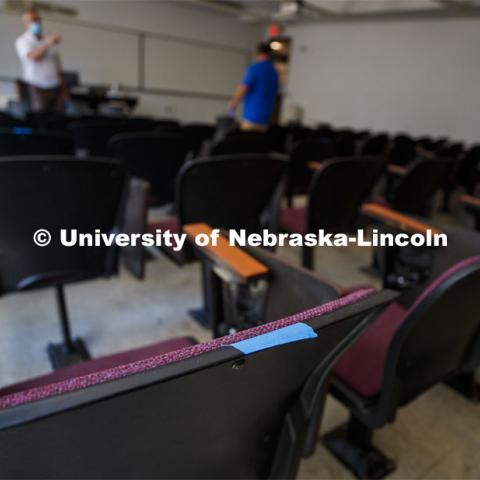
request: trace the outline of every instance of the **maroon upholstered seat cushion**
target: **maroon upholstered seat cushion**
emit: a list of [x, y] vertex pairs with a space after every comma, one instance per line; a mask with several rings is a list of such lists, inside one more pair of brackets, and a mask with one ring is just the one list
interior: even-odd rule
[[177, 217], [169, 217], [157, 222], [149, 222], [147, 228], [150, 233], [155, 233], [157, 229], [164, 231], [168, 230], [174, 233], [180, 233], [180, 226]]
[[8, 386], [0, 389], [0, 397], [22, 391], [50, 384], [64, 381], [74, 378], [100, 371], [135, 362], [193, 345], [196, 343], [194, 339], [187, 337], [180, 337], [156, 343], [151, 345], [114, 354], [87, 361], [81, 362], [58, 370], [46, 375], [41, 376], [19, 383]]
[[369, 203], [373, 203], [383, 207], [390, 208], [391, 208], [391, 206], [389, 202], [384, 198], [379, 196], [377, 196]]
[[351, 294], [289, 317], [235, 333], [214, 339], [204, 343], [192, 345], [125, 364], [119, 364], [105, 370], [96, 371], [75, 377], [71, 377], [52, 383], [42, 383], [41, 385], [12, 392], [0, 397], [0, 409], [13, 407], [27, 403], [91, 386], [160, 367], [164, 365], [194, 357], [210, 351], [261, 335], [301, 322], [318, 317], [355, 303], [368, 297], [374, 293], [374, 289], [365, 289]]
[[427, 286], [408, 310], [398, 304], [394, 303], [388, 307], [353, 346], [341, 357], [334, 367], [333, 372], [338, 379], [362, 396], [371, 397], [379, 393], [382, 385], [385, 362], [391, 342], [409, 313], [415, 309], [438, 287], [452, 276], [461, 270], [471, 265], [480, 264], [480, 256], [475, 256], [460, 261], [445, 271], [431, 282]]
[[283, 229], [289, 232], [303, 234], [307, 233], [306, 216], [306, 212], [305, 208], [301, 207], [301, 208], [290, 207], [282, 209], [280, 217], [280, 224]]
[[[176, 217], [169, 217], [157, 222], [152, 222], [148, 224], [147, 228], [149, 233], [154, 233], [158, 230], [165, 231], [169, 230], [172, 233], [181, 233], [181, 227]], [[179, 265], [183, 265], [187, 261], [188, 257], [185, 253], [185, 248], [179, 251], [175, 251], [172, 247], [161, 245], [160, 250], [175, 262]]]
[[363, 397], [372, 397], [379, 393], [382, 384], [385, 361], [391, 341], [406, 316], [407, 310], [394, 302], [378, 317], [370, 327], [349, 349], [338, 361], [334, 366], [333, 373], [338, 379]]

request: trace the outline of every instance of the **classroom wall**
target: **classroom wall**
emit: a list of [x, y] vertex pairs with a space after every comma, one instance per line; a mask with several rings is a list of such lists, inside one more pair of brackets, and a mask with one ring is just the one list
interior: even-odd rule
[[253, 48], [258, 40], [261, 30], [258, 26], [239, 22], [235, 17], [213, 10], [195, 6], [195, 2], [186, 0], [54, 0], [50, 2], [70, 6], [78, 10], [78, 20], [102, 23], [108, 25], [122, 27], [198, 40], [236, 47]]
[[293, 51], [290, 68], [287, 103], [299, 104], [304, 109], [306, 122], [313, 123], [324, 121], [335, 125], [398, 132], [403, 131], [418, 135], [445, 135], [471, 142], [480, 141], [480, 54], [480, 19], [378, 21], [320, 24], [290, 27], [286, 32], [293, 37]]
[[[52, 3], [71, 6], [78, 10], [77, 20], [99, 24], [179, 37], [201, 42], [206, 42], [220, 46], [235, 47], [253, 51], [263, 32], [259, 26], [240, 23], [232, 16], [196, 6], [193, 2], [183, 1], [164, 1], [130, 0], [113, 1], [107, 0], [56, 0]], [[176, 117], [183, 121], [213, 121], [217, 116], [225, 111], [227, 100], [194, 95], [186, 96], [170, 94], [139, 93], [140, 102], [135, 113]], [[11, 95], [15, 92], [9, 82], [0, 82], [0, 95]], [[113, 51], [111, 55], [121, 55], [121, 52]], [[21, 23], [19, 18], [19, 34], [21, 31]], [[2, 42], [2, 34], [0, 30], [0, 42]], [[92, 55], [96, 51], [92, 45]]]

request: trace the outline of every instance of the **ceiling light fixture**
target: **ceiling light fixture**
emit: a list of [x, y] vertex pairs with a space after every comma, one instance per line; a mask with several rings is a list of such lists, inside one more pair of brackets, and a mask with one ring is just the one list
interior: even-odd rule
[[283, 44], [281, 42], [277, 41], [272, 41], [270, 44], [270, 48], [273, 50], [277, 51], [282, 50], [283, 46]]

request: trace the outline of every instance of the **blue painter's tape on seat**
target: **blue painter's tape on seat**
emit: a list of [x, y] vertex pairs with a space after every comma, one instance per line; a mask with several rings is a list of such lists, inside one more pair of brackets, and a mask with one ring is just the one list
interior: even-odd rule
[[33, 129], [32, 128], [24, 127], [14, 127], [13, 129], [13, 133], [19, 135], [30, 135], [33, 133]]
[[309, 326], [303, 323], [297, 323], [292, 325], [245, 340], [231, 344], [231, 345], [245, 354], [249, 354], [276, 346], [306, 339], [316, 338], [317, 336], [316, 332]]

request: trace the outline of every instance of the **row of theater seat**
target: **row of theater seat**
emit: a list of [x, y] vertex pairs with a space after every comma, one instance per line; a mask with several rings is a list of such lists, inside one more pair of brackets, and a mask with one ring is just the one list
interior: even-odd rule
[[[339, 130], [324, 126], [315, 129], [298, 126], [282, 127], [273, 125], [266, 135], [241, 132], [234, 129], [220, 142], [202, 149], [206, 142], [211, 143], [216, 134], [212, 124], [195, 124], [182, 126], [175, 120], [157, 120], [145, 117], [119, 118], [85, 118], [78, 120], [56, 115], [31, 114], [26, 124], [20, 124], [17, 134], [26, 128], [43, 129], [55, 127], [55, 131], [73, 132], [75, 150], [81, 154], [95, 156], [113, 155], [109, 143], [113, 136], [123, 133], [146, 132], [156, 132], [166, 135], [178, 136], [178, 143], [182, 140], [193, 157], [206, 153], [217, 155], [236, 153], [267, 153], [276, 152], [289, 154], [289, 181], [286, 188], [287, 198], [291, 199], [293, 195], [306, 192], [311, 175], [308, 168], [308, 162], [348, 156], [381, 156], [387, 159], [389, 166], [388, 173], [387, 196], [391, 196], [391, 192], [407, 168], [422, 160], [431, 159], [443, 160], [444, 166], [441, 185], [443, 192], [443, 211], [449, 211], [452, 191], [460, 184], [472, 196], [479, 178], [480, 155], [477, 145], [466, 150], [462, 142], [451, 142], [445, 138], [433, 139], [429, 137], [413, 138], [403, 134], [390, 137], [386, 133], [375, 134], [367, 131]], [[44, 153], [73, 152], [69, 140], [58, 135], [55, 139], [58, 146], [52, 152], [40, 151]], [[18, 119], [0, 117], [0, 125], [12, 127]], [[3, 140], [0, 145], [6, 145], [0, 154], [10, 154], [17, 146], [8, 146], [9, 141]], [[20, 143], [20, 139], [10, 141]], [[37, 139], [37, 145], [43, 140]]]
[[[404, 166], [414, 161], [420, 153], [428, 156], [435, 155], [439, 157], [455, 157], [466, 151], [463, 142], [453, 142], [444, 137], [436, 139], [429, 137], [420, 137], [416, 139], [405, 134], [391, 136], [386, 133], [375, 133], [367, 130], [359, 131], [348, 129], [335, 129], [326, 125], [322, 125], [315, 129], [297, 125], [283, 126], [273, 125], [263, 137], [264, 143], [257, 142], [260, 149], [285, 153], [289, 153], [294, 145], [301, 141], [308, 140], [317, 140], [329, 145], [330, 150], [329, 156], [379, 155], [388, 157], [391, 163]], [[31, 113], [24, 119], [14, 118], [6, 114], [0, 114], [0, 127], [9, 127], [20, 126], [43, 130], [48, 129], [60, 131], [67, 130], [72, 123], [79, 123], [84, 124], [92, 122], [104, 127], [108, 125], [117, 131], [151, 131], [157, 128], [170, 131], [178, 130], [180, 126], [178, 121], [171, 119], [156, 119], [148, 117], [101, 117], [97, 116], [76, 118], [63, 116], [58, 114]], [[235, 130], [235, 123], [226, 118], [227, 122], [227, 127], [219, 129], [225, 134], [233, 131], [235, 135], [243, 133]], [[213, 126], [209, 124], [210, 130], [208, 137], [206, 133], [204, 138], [211, 138]], [[104, 144], [108, 141], [108, 132], [104, 132]], [[263, 150], [258, 150], [254, 153], [268, 153]], [[246, 137], [255, 135], [246, 133]]]
[[[429, 279], [407, 295], [362, 288], [348, 293], [260, 248], [239, 249], [225, 245], [226, 240], [217, 248], [196, 246], [191, 254], [202, 262], [205, 296], [216, 339], [197, 345], [192, 339], [180, 338], [147, 347], [58, 369], [52, 374], [3, 388], [0, 392], [0, 469], [7, 478], [20, 476], [79, 477], [227, 478], [294, 477], [302, 456], [313, 452], [324, 397], [328, 388], [352, 413], [348, 428], [326, 434], [324, 443], [361, 478], [379, 478], [392, 470], [395, 464], [372, 446], [372, 431], [393, 420], [396, 411], [433, 385], [444, 380], [454, 386], [465, 385], [480, 361], [480, 330], [477, 293], [480, 282], [480, 259], [473, 250], [449, 249], [451, 256], [439, 255]], [[14, 214], [7, 208], [0, 209], [6, 230], [1, 247], [8, 261], [2, 264], [2, 293], [47, 286], [59, 287], [67, 283], [115, 273], [116, 247], [95, 249], [63, 248], [55, 241], [40, 251], [22, 239], [39, 225], [57, 232], [59, 228], [122, 230], [125, 191], [131, 188], [123, 165], [114, 160], [36, 158], [0, 161], [1, 205], [18, 204]], [[186, 233], [209, 232], [209, 226], [198, 222], [184, 225]], [[233, 169], [233, 159], [212, 159], [212, 163]], [[277, 160], [256, 158], [259, 165]], [[329, 371], [334, 372], [330, 383], [325, 382]]]
[[[152, 201], [155, 205], [172, 202], [175, 178], [182, 164], [189, 158], [194, 158], [206, 153], [210, 155], [225, 155], [241, 153], [265, 154], [275, 150], [288, 152], [288, 163], [285, 192], [290, 208], [294, 194], [308, 194], [316, 170], [326, 160], [345, 157], [346, 153], [359, 152], [386, 159], [385, 185], [382, 194], [385, 202], [397, 209], [411, 214], [427, 215], [431, 212], [434, 194], [442, 188], [444, 192], [444, 210], [449, 210], [450, 196], [456, 185], [461, 183], [469, 196], [466, 200], [468, 210], [478, 222], [477, 210], [469, 198], [473, 197], [478, 180], [479, 156], [475, 146], [462, 156], [462, 144], [448, 144], [446, 139], [433, 140], [428, 138], [412, 139], [402, 134], [390, 140], [386, 133], [371, 137], [365, 132], [354, 133], [350, 130], [334, 130], [325, 126], [315, 130], [304, 127], [272, 127], [267, 134], [247, 133], [234, 130], [224, 138], [214, 141], [215, 131], [213, 126], [205, 124], [180, 125], [174, 120], [155, 120], [141, 117], [126, 119], [87, 119], [69, 124], [61, 117], [74, 136], [76, 142], [65, 132], [30, 131], [27, 127], [17, 127], [0, 133], [0, 155], [43, 153], [56, 154], [70, 154], [74, 148], [80, 155], [101, 156], [114, 156], [125, 161], [131, 173], [149, 182], [153, 189]], [[288, 214], [303, 217], [303, 212], [293, 211]], [[356, 147], [344, 148], [347, 143]], [[165, 158], [161, 163], [157, 158]]]
[[[72, 124], [75, 141], [66, 133], [31, 131], [24, 127], [0, 131], [0, 155], [26, 155], [34, 153], [57, 154], [73, 154], [74, 143], [79, 154], [94, 156], [113, 156], [126, 159], [131, 168], [136, 168], [135, 174], [143, 175], [154, 185], [163, 166], [153, 160], [157, 158], [166, 158], [174, 165], [166, 168], [164, 175], [169, 178], [176, 173], [189, 154], [192, 158], [200, 154], [204, 143], [213, 137], [213, 127], [206, 125], [188, 125], [180, 129], [165, 131], [163, 127], [156, 133], [117, 133], [124, 128], [96, 122]], [[427, 214], [429, 206], [425, 204], [438, 188], [447, 188], [451, 191], [451, 178], [454, 172], [456, 163], [453, 159], [439, 158], [423, 158], [411, 163], [407, 168], [389, 164], [387, 168], [388, 179], [385, 197], [392, 203], [406, 203], [397, 200], [399, 185], [407, 183], [404, 178], [414, 170], [416, 179], [421, 178], [425, 193], [423, 201], [412, 201], [417, 207], [397, 205], [399, 209], [413, 213]], [[331, 144], [316, 140], [304, 140], [294, 145], [289, 156], [286, 195], [290, 203], [294, 194], [305, 194], [308, 190], [313, 173], [311, 164], [333, 158], [340, 158], [332, 148]], [[264, 154], [272, 150], [261, 134], [233, 134], [221, 141], [215, 143], [207, 150], [210, 155], [224, 155], [240, 153], [251, 153]], [[471, 155], [466, 157], [473, 169], [478, 158], [474, 156], [476, 150], [472, 148]], [[471, 194], [475, 183], [466, 191]], [[429, 181], [428, 189], [425, 183], [425, 178]], [[137, 172], [145, 169], [143, 174]]]
[[[287, 162], [285, 193], [290, 206], [294, 194], [308, 193], [308, 208], [295, 208], [291, 206], [282, 213], [282, 229], [293, 232], [314, 232], [320, 228], [334, 232], [353, 229], [362, 202], [370, 198], [381, 174], [385, 173], [387, 182], [383, 198], [376, 196], [375, 201], [403, 212], [425, 216], [430, 214], [435, 193], [445, 184], [451, 171], [452, 161], [434, 158], [419, 159], [405, 168], [391, 165], [382, 157], [346, 157], [336, 160], [328, 156], [332, 153], [330, 145], [319, 140], [300, 140], [293, 148]], [[178, 125], [167, 132], [115, 134], [108, 144], [108, 152], [124, 161], [130, 173], [150, 183], [151, 187], [150, 201], [153, 206], [173, 202], [176, 178], [188, 155], [192, 143], [187, 142]], [[67, 135], [50, 132], [33, 133], [5, 132], [0, 143], [6, 153], [68, 153], [71, 148], [71, 142]], [[209, 152], [213, 155], [254, 152], [267, 144], [261, 134], [235, 133], [211, 145]], [[195, 141], [196, 147], [201, 149], [207, 135], [213, 135], [213, 128], [201, 125], [183, 127]], [[463, 199], [467, 209], [478, 222], [478, 199], [469, 195]], [[305, 248], [303, 264], [309, 268], [313, 265], [311, 249]], [[87, 138], [90, 131], [104, 133], [97, 122], [85, 126]], [[222, 183], [222, 173], [212, 177]], [[327, 209], [321, 206], [327, 203], [332, 206]], [[346, 191], [342, 198], [338, 196], [341, 191]], [[255, 167], [252, 163], [247, 170]], [[193, 150], [191, 159], [196, 155]]]
[[[38, 228], [141, 232], [164, 227], [193, 234], [211, 227], [278, 231], [283, 179], [290, 166], [285, 157], [263, 154], [219, 155], [186, 163], [165, 153], [147, 158], [140, 145], [175, 136], [171, 132], [159, 134], [121, 134], [110, 143], [124, 161], [64, 158], [8, 159], [0, 161], [4, 226], [9, 224], [1, 249], [8, 261], [1, 266], [2, 293], [47, 286], [56, 287], [65, 343], [48, 348], [55, 373], [0, 390], [0, 469], [6, 476], [117, 477], [245, 477], [293, 477], [302, 456], [313, 452], [323, 398], [328, 389], [353, 412], [347, 431], [335, 431], [325, 437], [326, 445], [361, 478], [379, 478], [393, 469], [393, 463], [372, 447], [372, 431], [394, 418], [396, 410], [441, 380], [468, 394], [474, 392], [474, 370], [480, 363], [480, 334], [476, 293], [480, 282], [479, 236], [472, 232], [449, 230], [450, 248], [434, 252], [427, 274], [399, 296], [389, 290], [342, 290], [262, 249], [188, 248], [180, 256], [166, 252], [179, 263], [201, 259], [206, 318], [216, 340], [195, 346], [192, 339], [183, 338], [91, 361], [85, 344], [70, 337], [63, 286], [74, 281], [114, 275], [118, 269], [118, 249], [64, 249], [56, 242], [40, 250], [30, 243], [31, 233]], [[311, 174], [308, 207], [299, 215], [296, 211], [297, 232], [318, 228], [345, 230], [355, 227], [362, 206], [388, 162], [378, 158], [325, 158], [307, 161]], [[161, 157], [170, 165], [169, 182], [151, 185], [158, 204], [175, 200], [176, 217], [160, 224], [145, 226], [149, 185], [128, 176], [125, 167], [135, 175], [147, 177], [140, 165]], [[121, 252], [124, 262], [140, 276], [144, 273], [145, 252], [141, 248]], [[376, 219], [402, 231], [410, 224], [408, 218], [379, 213], [378, 206], [362, 212], [376, 212]], [[428, 164], [424, 161], [410, 165], [401, 182], [409, 181]], [[425, 172], [405, 197], [422, 193]], [[250, 138], [256, 135], [235, 134], [224, 143]], [[284, 210], [280, 225], [289, 229], [289, 210]], [[324, 381], [333, 367], [333, 382]], [[5, 207], [16, 204], [15, 212]], [[19, 460], [28, 455], [28, 464]]]
[[108, 144], [111, 138], [121, 133], [150, 132], [156, 132], [160, 135], [167, 134], [178, 136], [182, 141], [187, 151], [191, 151], [193, 155], [197, 155], [204, 140], [210, 139], [214, 132], [214, 127], [207, 124], [188, 124], [182, 127], [177, 123], [169, 121], [156, 121], [138, 118], [118, 121], [92, 119], [79, 121], [70, 123], [65, 130], [57, 130], [37, 128], [26, 125], [19, 125], [7, 127], [0, 124], [0, 155], [29, 154], [35, 153], [60, 154], [74, 154], [96, 156], [113, 156]]

